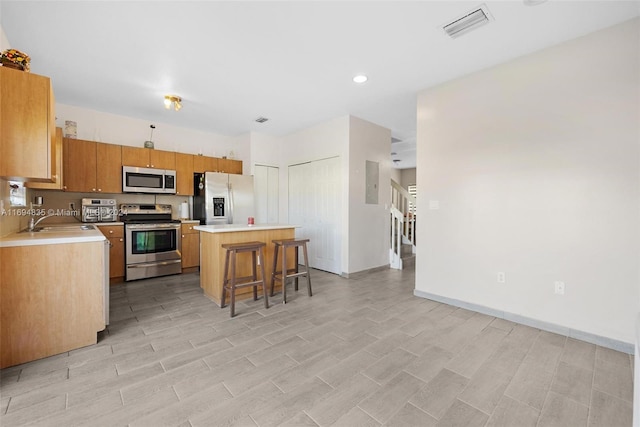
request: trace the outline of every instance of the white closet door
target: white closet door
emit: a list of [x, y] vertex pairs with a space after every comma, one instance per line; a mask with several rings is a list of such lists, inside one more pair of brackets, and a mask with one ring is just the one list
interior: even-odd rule
[[279, 223], [279, 168], [275, 167], [259, 165], [254, 165], [254, 188], [256, 204], [256, 223]]
[[308, 246], [311, 267], [338, 274], [341, 274], [341, 238], [340, 234], [341, 214], [341, 176], [340, 159], [336, 157], [289, 167], [289, 223], [302, 226], [296, 232], [296, 236], [310, 239]]

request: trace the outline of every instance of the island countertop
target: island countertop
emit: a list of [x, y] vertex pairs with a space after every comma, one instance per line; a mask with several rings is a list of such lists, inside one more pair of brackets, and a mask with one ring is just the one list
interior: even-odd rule
[[300, 226], [285, 224], [256, 224], [252, 225], [242, 224], [217, 224], [213, 225], [203, 225], [195, 226], [194, 229], [202, 232], [213, 233], [239, 232], [248, 231], [280, 230], [285, 229], [297, 228]]

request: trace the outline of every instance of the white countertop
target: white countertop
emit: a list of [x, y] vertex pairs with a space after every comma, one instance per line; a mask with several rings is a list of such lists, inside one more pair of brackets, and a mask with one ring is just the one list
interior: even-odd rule
[[46, 231], [32, 232], [17, 232], [4, 237], [0, 239], [0, 247], [11, 247], [41, 245], [62, 244], [103, 241], [107, 238], [96, 228], [92, 230], [73, 230], [65, 229], [65, 227], [87, 225], [91, 226], [96, 224], [86, 224], [75, 222], [67, 224], [53, 224], [49, 226], [51, 229]]
[[235, 232], [252, 231], [269, 230], [282, 229], [297, 228], [300, 226], [285, 224], [257, 224], [253, 225], [241, 224], [221, 224], [217, 225], [201, 225], [194, 227], [194, 229], [202, 232], [213, 233]]

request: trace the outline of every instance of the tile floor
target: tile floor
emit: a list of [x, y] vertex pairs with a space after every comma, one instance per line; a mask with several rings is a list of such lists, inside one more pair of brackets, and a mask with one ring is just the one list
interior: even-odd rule
[[5, 426], [229, 426], [437, 426], [630, 426], [632, 422], [632, 356], [616, 351], [413, 296], [414, 271], [382, 271], [348, 279], [313, 270], [314, 297], [308, 298], [303, 287], [283, 306], [280, 294], [273, 297], [271, 309], [265, 310], [261, 300], [239, 303], [235, 319], [202, 295], [197, 273], [138, 281], [111, 288], [111, 324], [97, 345], [0, 371], [0, 425]]

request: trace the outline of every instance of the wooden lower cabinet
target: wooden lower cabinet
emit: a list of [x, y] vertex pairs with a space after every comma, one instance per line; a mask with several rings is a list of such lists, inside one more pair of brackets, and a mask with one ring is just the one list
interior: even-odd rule
[[193, 227], [198, 225], [198, 223], [182, 223], [181, 235], [182, 239], [181, 243], [182, 247], [182, 270], [193, 269], [200, 266], [200, 239], [199, 232], [193, 229]]
[[2, 273], [0, 291], [0, 369], [62, 353], [97, 343], [97, 333], [105, 328], [103, 309], [103, 266], [104, 241], [26, 246], [0, 248], [0, 269]]
[[111, 284], [124, 281], [125, 271], [125, 254], [124, 231], [124, 225], [116, 225], [112, 226], [97, 226], [109, 241], [110, 246], [109, 253], [109, 276]]

